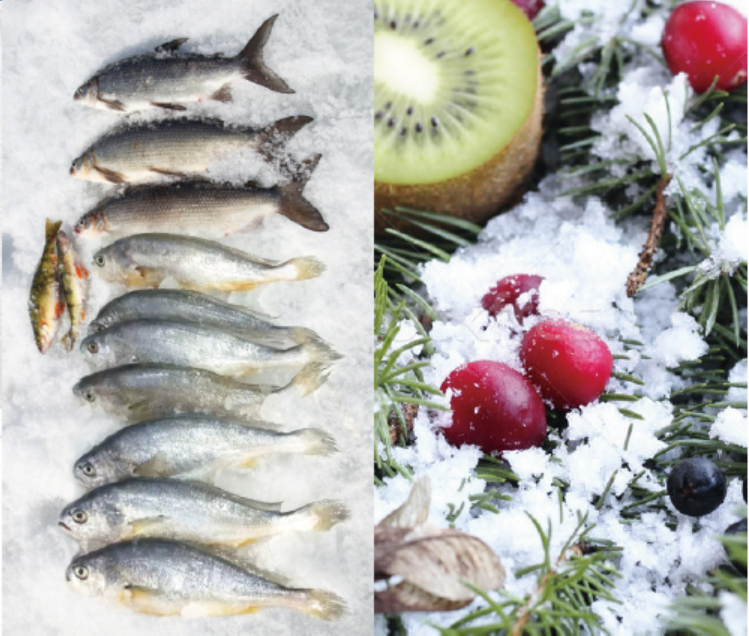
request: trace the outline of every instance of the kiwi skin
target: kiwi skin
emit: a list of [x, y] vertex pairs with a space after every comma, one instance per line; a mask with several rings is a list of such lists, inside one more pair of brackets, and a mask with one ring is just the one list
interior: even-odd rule
[[537, 159], [540, 147], [544, 109], [544, 89], [543, 76], [540, 64], [541, 54], [539, 50], [539, 64], [537, 70], [537, 87], [532, 111], [521, 128], [509, 143], [482, 165], [446, 181], [426, 184], [394, 184], [375, 181], [375, 235], [382, 236], [388, 227], [400, 230], [408, 228], [412, 233], [414, 227], [392, 214], [384, 215], [382, 209], [393, 210], [397, 206], [452, 215], [476, 223], [482, 223], [498, 212], [501, 207], [523, 193]]

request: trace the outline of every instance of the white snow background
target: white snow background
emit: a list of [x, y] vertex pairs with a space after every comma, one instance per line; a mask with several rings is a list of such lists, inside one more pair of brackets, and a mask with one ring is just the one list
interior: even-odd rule
[[[715, 512], [698, 519], [677, 513], [667, 497], [663, 500], [677, 519], [676, 530], [668, 529], [664, 512], [646, 513], [630, 524], [621, 523], [621, 509], [635, 501], [626, 485], [644, 469], [638, 485], [655, 493], [665, 488], [642, 463], [666, 446], [654, 433], [672, 422], [671, 391], [681, 388], [684, 381], [670, 370], [683, 361], [695, 360], [708, 351], [698, 324], [690, 315], [675, 311], [678, 301], [675, 287], [669, 282], [641, 292], [634, 300], [626, 297], [626, 283], [646, 239], [650, 218], [637, 217], [617, 226], [610, 210], [595, 196], [583, 202], [559, 195], [587, 182], [550, 173], [516, 208], [491, 220], [475, 245], [459, 250], [449, 262], [429, 261], [420, 273], [428, 298], [439, 314], [430, 334], [435, 351], [423, 380], [438, 388], [451, 371], [469, 361], [487, 359], [502, 362], [523, 373], [518, 353], [524, 332], [545, 318], [563, 318], [587, 326], [605, 340], [613, 354], [628, 354], [629, 360], [615, 360], [614, 370], [643, 378], [642, 399], [635, 403], [596, 402], [568, 414], [568, 429], [549, 434], [562, 443], [551, 457], [539, 448], [502, 454], [520, 478], [519, 487], [489, 485], [513, 497], [513, 501], [495, 501], [499, 514], [471, 507], [470, 496], [483, 493], [487, 484], [471, 475], [482, 453], [475, 446], [453, 447], [446, 442], [440, 428], [451, 426], [451, 413], [420, 411], [414, 423], [415, 444], [392, 450], [397, 462], [413, 467], [415, 476], [430, 475], [433, 491], [429, 522], [446, 528], [446, 517], [460, 511], [453, 526], [485, 541], [500, 557], [508, 575], [504, 590], [522, 598], [536, 589], [536, 576], [515, 577], [513, 572], [543, 562], [542, 543], [526, 512], [532, 514], [544, 529], [551, 523], [551, 558], [553, 562], [577, 523], [577, 512], [588, 514], [588, 523], [598, 524], [591, 536], [612, 541], [623, 548], [613, 592], [622, 604], [599, 600], [592, 607], [610, 634], [625, 636], [663, 633], [668, 604], [725, 560], [724, 550], [714, 537], [738, 520], [737, 510], [744, 505], [739, 477], [729, 477], [727, 499]], [[696, 166], [706, 160], [704, 147], [679, 160], [686, 149], [718, 131], [718, 120], [692, 133], [693, 122], [682, 120], [684, 100], [694, 97], [683, 74], [675, 77], [644, 52], [628, 64], [616, 94], [619, 104], [593, 118], [593, 129], [602, 136], [592, 151], [599, 160], [650, 159], [658, 172], [652, 150], [626, 116], [644, 124], [643, 111], [652, 116], [663, 138], [674, 142], [667, 156], [668, 170], [677, 174], [689, 185], [716, 194]], [[585, 9], [602, 18], [575, 27], [557, 48], [560, 59], [593, 37], [603, 42], [618, 34], [657, 48], [667, 9], [643, 19], [639, 14], [645, 2], [612, 2], [608, 0], [558, 0], [564, 18], [576, 20]], [[711, 228], [717, 249], [703, 267], [728, 271], [747, 260], [747, 162], [745, 150], [729, 145], [720, 174], [727, 221], [726, 232]], [[540, 315], [526, 320], [521, 328], [509, 308], [492, 320], [479, 301], [499, 279], [519, 272], [546, 277], [540, 287]], [[447, 627], [487, 603], [479, 599], [463, 610], [447, 613], [408, 613], [401, 615], [409, 636], [432, 636], [435, 626]], [[746, 409], [726, 409], [707, 430], [711, 437], [746, 446]], [[375, 523], [406, 500], [412, 483], [398, 475], [376, 490]], [[746, 603], [735, 594], [721, 594], [722, 616], [733, 636], [746, 636]], [[402, 322], [397, 347], [418, 337], [412, 323]], [[731, 369], [729, 382], [746, 382], [746, 359]], [[632, 392], [632, 386], [613, 378], [607, 388], [613, 393]], [[674, 128], [669, 135], [663, 88], [670, 97]], [[727, 401], [746, 402], [745, 389], [730, 389]], [[561, 505], [554, 479], [571, 484]], [[599, 511], [595, 504], [616, 470], [611, 489]], [[621, 339], [639, 340], [645, 346], [626, 351]], [[629, 419], [617, 410], [622, 406], [641, 415], [643, 420]], [[386, 619], [377, 616], [376, 634], [387, 635]], [[584, 76], [596, 71], [596, 65], [580, 64]], [[633, 429], [625, 449], [630, 423]], [[631, 200], [641, 193], [632, 189]]]
[[[3, 158], [3, 427], [4, 633], [59, 636], [93, 633], [115, 636], [136, 634], [367, 634], [372, 626], [371, 346], [372, 160], [372, 34], [370, 6], [365, 1], [241, 0], [6, 0], [4, 9]], [[120, 115], [88, 108], [73, 102], [73, 91], [103, 66], [178, 37], [189, 37], [184, 52], [237, 54], [264, 20], [279, 12], [264, 59], [297, 93], [283, 96], [242, 80], [232, 83], [233, 103], [206, 102], [188, 108], [187, 115], [219, 117], [230, 123], [263, 126], [285, 116], [306, 114], [316, 118], [287, 145], [296, 160], [320, 151], [324, 157], [303, 193], [322, 213], [332, 229], [325, 234], [313, 233], [283, 218], [267, 218], [257, 232], [230, 236], [224, 243], [273, 260], [315, 254], [328, 268], [319, 279], [273, 284], [228, 299], [261, 307], [281, 323], [312, 328], [346, 357], [334, 367], [327, 384], [306, 398], [268, 398], [261, 414], [264, 419], [281, 422], [289, 429], [317, 425], [333, 433], [342, 451], [333, 457], [278, 456], [258, 463], [252, 473], [221, 473], [217, 485], [247, 496], [271, 501], [284, 500], [286, 510], [323, 498], [337, 498], [349, 504], [353, 518], [325, 533], [302, 533], [276, 537], [250, 547], [259, 566], [289, 576], [295, 586], [330, 590], [344, 597], [350, 612], [335, 625], [291, 610], [272, 609], [241, 617], [189, 619], [148, 617], [75, 594], [65, 582], [65, 569], [78, 546], [57, 527], [58, 511], [84, 491], [72, 476], [73, 460], [118, 428], [115, 420], [78, 402], [71, 390], [77, 380], [90, 372], [79, 351], [67, 353], [58, 343], [43, 357], [36, 349], [26, 309], [31, 279], [43, 249], [45, 217], [63, 220], [65, 230], [113, 188], [72, 179], [68, 173], [71, 162], [101, 134], [124, 121]], [[216, 163], [211, 175], [242, 181], [258, 175], [265, 184], [271, 185], [278, 174], [248, 155]], [[92, 317], [107, 300], [125, 291], [97, 280], [94, 276], [87, 316]], [[168, 111], [133, 115], [133, 121], [173, 116]], [[88, 263], [98, 244], [77, 243]]]

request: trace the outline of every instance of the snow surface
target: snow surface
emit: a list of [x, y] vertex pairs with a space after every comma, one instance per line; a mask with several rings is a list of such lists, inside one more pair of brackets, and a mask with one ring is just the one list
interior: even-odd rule
[[[129, 634], [366, 634], [372, 622], [371, 427], [372, 400], [371, 289], [372, 217], [372, 62], [371, 11], [365, 2], [278, 0], [189, 0], [177, 3], [166, 0], [32, 0], [5, 3], [3, 191], [5, 195], [3, 248], [4, 558], [4, 633], [64, 636], [89, 631], [115, 636]], [[233, 103], [208, 102], [190, 108], [188, 114], [219, 117], [229, 122], [259, 126], [290, 115], [311, 114], [316, 120], [293, 139], [288, 148], [299, 161], [317, 151], [324, 157], [304, 192], [332, 227], [326, 234], [312, 233], [282, 218], [267, 218], [258, 232], [227, 237], [225, 243], [271, 259], [316, 254], [329, 268], [319, 279], [295, 283], [278, 283], [229, 300], [260, 307], [286, 324], [311, 327], [345, 357], [333, 370], [327, 384], [307, 398], [268, 398], [261, 416], [291, 428], [316, 425], [333, 433], [342, 451], [331, 458], [279, 456], [260, 463], [251, 475], [227, 472], [219, 475], [218, 485], [249, 497], [283, 502], [286, 510], [325, 497], [342, 499], [350, 506], [354, 518], [328, 532], [280, 536], [250, 547], [259, 566], [289, 576], [294, 585], [332, 590], [344, 598], [351, 611], [334, 625], [290, 610], [266, 610], [250, 616], [188, 620], [142, 616], [74, 593], [65, 582], [64, 571], [78, 548], [56, 525], [60, 510], [83, 491], [72, 475], [73, 460], [117, 428], [115, 420], [78, 402], [70, 388], [89, 370], [78, 352], [69, 354], [56, 344], [45, 357], [36, 351], [26, 308], [30, 282], [42, 250], [45, 217], [71, 223], [112, 190], [108, 186], [73, 180], [67, 173], [72, 160], [105, 131], [122, 122], [118, 114], [89, 109], [72, 101], [74, 90], [104, 65], [179, 37], [189, 37], [186, 52], [237, 54], [264, 20], [279, 12], [264, 58], [297, 92], [283, 96], [241, 80], [232, 84]], [[249, 155], [216, 163], [211, 172], [217, 177], [249, 180], [260, 167], [260, 181], [272, 183], [278, 174]], [[90, 294], [89, 317], [121, 290], [95, 279]], [[79, 243], [85, 259], [99, 246]], [[170, 115], [154, 111], [134, 119], [153, 119]]]
[[[711, 514], [696, 520], [677, 513], [666, 497], [669, 515], [663, 510], [646, 512], [632, 524], [621, 524], [621, 510], [636, 500], [627, 484], [639, 474], [638, 486], [655, 494], [666, 488], [645, 462], [667, 446], [655, 434], [673, 421], [673, 407], [667, 396], [686, 385], [671, 369], [704, 355], [708, 349], [697, 321], [678, 310], [677, 288], [667, 282], [640, 293], [635, 300], [626, 297], [626, 282], [648, 233], [649, 219], [641, 217], [616, 225], [607, 206], [595, 196], [582, 201], [560, 196], [562, 192], [587, 182], [551, 174], [516, 207], [489, 222], [476, 245], [462, 249], [447, 263], [435, 260], [424, 265], [421, 275], [428, 297], [440, 316], [430, 332], [435, 352], [424, 372], [425, 381], [438, 387], [457, 366], [478, 359], [498, 360], [522, 372], [518, 351], [524, 333], [544, 318], [563, 318], [589, 327], [606, 341], [613, 354], [629, 356], [615, 361], [615, 372], [638, 375], [645, 383], [640, 401], [632, 403], [596, 402], [568, 414], [566, 430], [549, 434], [560, 444], [551, 456], [539, 448], [502, 454], [520, 478], [518, 487], [491, 485], [513, 496], [513, 501], [495, 501], [499, 514], [471, 508], [470, 496], [482, 493], [488, 485], [471, 475], [481, 455], [476, 447], [448, 445], [440, 431], [451, 424], [451, 414], [421, 409], [414, 423], [415, 444], [391, 451], [399, 463], [413, 467], [416, 476], [429, 475], [434, 485], [429, 522], [446, 527], [446, 517], [461, 509], [454, 522], [455, 527], [483, 539], [500, 557], [508, 575], [504, 590], [519, 597], [535, 589], [536, 576], [514, 577], [517, 570], [543, 561], [542, 542], [526, 513], [552, 528], [551, 554], [554, 559], [577, 523], [577, 513], [589, 514], [588, 522], [598, 524], [591, 536], [611, 540], [623, 548], [614, 593], [621, 605], [598, 599], [592, 607], [611, 634], [661, 634], [669, 603], [726, 558], [722, 546], [714, 538], [737, 520], [737, 508], [744, 505], [739, 478], [729, 478], [726, 502]], [[715, 200], [713, 184], [696, 167], [706, 159], [703, 148], [679, 159], [687, 149], [717, 131], [717, 120], [692, 133], [694, 123], [683, 118], [684, 106], [693, 96], [684, 75], [672, 77], [652, 56], [636, 54], [615, 94], [620, 104], [594, 117], [593, 127], [602, 136], [591, 152], [603, 160], [649, 160], [658, 171], [652, 149], [626, 116], [644, 125], [644, 111], [652, 117], [667, 147], [667, 167], [680, 175], [688, 187], [698, 186]], [[665, 19], [662, 11], [640, 19], [641, 1], [622, 19], [633, 3], [604, 0], [560, 0], [563, 16], [576, 20], [586, 9], [603, 18], [574, 27], [557, 49], [560, 59], [593, 36], [601, 42], [619, 34], [657, 48]], [[701, 266], [730, 269], [747, 260], [746, 213], [747, 164], [744, 149], [729, 149], [720, 174], [727, 219], [726, 231], [711, 229], [715, 256]], [[500, 278], [519, 273], [541, 275], [539, 316], [528, 318], [521, 327], [510, 309], [492, 318], [481, 308], [480, 299]], [[714, 437], [746, 447], [746, 411], [727, 408], [704, 431]], [[484, 604], [481, 600], [458, 612], [402, 615], [409, 636], [433, 635], [433, 625], [448, 626]], [[407, 498], [411, 483], [397, 475], [375, 492], [375, 522], [380, 520]], [[745, 633], [746, 604], [735, 596], [722, 596], [722, 615], [733, 633]], [[746, 382], [746, 361], [731, 370], [730, 382]], [[607, 388], [612, 393], [632, 392], [631, 387], [613, 377]], [[745, 403], [747, 389], [733, 388], [725, 399]], [[560, 505], [555, 479], [570, 484]], [[595, 505], [612, 477], [611, 487], [599, 511]], [[387, 634], [385, 620], [376, 619], [376, 634]], [[623, 406], [643, 417], [635, 420], [618, 411]], [[672, 118], [670, 129], [663, 90], [668, 97]], [[643, 346], [626, 347], [621, 339], [640, 341]], [[665, 524], [669, 519], [678, 521], [673, 531]], [[678, 451], [669, 451], [668, 458], [678, 458]], [[593, 71], [583, 63], [582, 74]]]

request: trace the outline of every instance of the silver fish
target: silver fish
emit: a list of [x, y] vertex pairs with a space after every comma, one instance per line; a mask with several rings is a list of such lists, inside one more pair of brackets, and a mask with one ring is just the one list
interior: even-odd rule
[[253, 342], [233, 332], [212, 326], [206, 327], [192, 323], [160, 320], [135, 320], [118, 323], [83, 340], [80, 347], [87, 360], [100, 368], [136, 363], [158, 363], [203, 369], [226, 376], [245, 377], [268, 371], [297, 372], [311, 364], [320, 372], [342, 357], [322, 341], [315, 339], [285, 350], [281, 350]]
[[65, 507], [59, 518], [59, 526], [88, 548], [90, 544], [99, 545], [143, 537], [151, 537], [237, 548], [280, 533], [295, 532], [325, 531], [348, 518], [348, 509], [340, 502], [324, 500], [287, 512], [280, 512], [281, 504], [268, 504], [241, 497], [206, 484], [162, 478], [139, 478], [113, 483], [97, 488]]
[[345, 604], [337, 595], [323, 591], [288, 588], [258, 576], [226, 558], [194, 546], [161, 539], [143, 539], [115, 544], [87, 554], [75, 557], [67, 568], [66, 578], [75, 591], [89, 597], [101, 596], [136, 611], [154, 615], [210, 616], [252, 613], [264, 607], [284, 607], [303, 611], [327, 620], [335, 620], [345, 612]]
[[[73, 388], [74, 394], [86, 402], [100, 404], [105, 411], [123, 415], [130, 421], [138, 421], [148, 418], [187, 412], [211, 412], [216, 414], [250, 418], [257, 416], [264, 400], [273, 390], [269, 387], [246, 384], [203, 370], [166, 365], [134, 364], [98, 372], [82, 378]], [[326, 378], [316, 373], [314, 380], [299, 373], [290, 385], [276, 392], [288, 390], [295, 386], [301, 386], [305, 392], [311, 391]]]
[[225, 102], [231, 100], [228, 84], [242, 78], [280, 93], [293, 93], [284, 80], [266, 66], [263, 60], [263, 49], [269, 38], [273, 25], [279, 15], [275, 15], [264, 22], [237, 57], [227, 58], [220, 54], [213, 56], [175, 54], [187, 38], [174, 39], [157, 47], [154, 52], [125, 59], [103, 68], [77, 90], [74, 95], [75, 101], [91, 107], [122, 112], [129, 112], [153, 108], [176, 110], [186, 110], [182, 104], [211, 99]]
[[95, 268], [104, 279], [134, 287], [157, 287], [167, 276], [175, 279], [181, 287], [196, 290], [216, 290], [224, 292], [248, 291], [261, 284], [279, 281], [303, 280], [319, 276], [325, 269], [324, 265], [314, 257], [295, 258], [282, 263], [259, 259], [246, 253], [208, 240], [172, 234], [140, 234], [121, 239], [97, 252], [93, 260]]
[[246, 308], [228, 303], [198, 292], [183, 290], [159, 289], [157, 290], [137, 290], [116, 298], [104, 306], [89, 326], [89, 333], [96, 333], [117, 323], [132, 320], [161, 320], [190, 322], [209, 327], [216, 327], [235, 332], [254, 342], [263, 341], [266, 345], [281, 349], [287, 349], [319, 337], [311, 330], [300, 327], [286, 327], [276, 326], [267, 320], [269, 316], [257, 313]]
[[70, 329], [68, 333], [62, 340], [68, 350], [72, 350], [77, 337], [77, 330], [85, 321], [85, 308], [89, 275], [71, 241], [63, 231], [59, 231], [57, 235], [57, 249], [59, 254], [61, 275], [60, 277], [70, 320]]
[[207, 473], [231, 466], [252, 467], [257, 458], [270, 454], [285, 453], [302, 453], [310, 455], [330, 455], [338, 450], [332, 437], [321, 429], [310, 428], [284, 433], [274, 431], [272, 423], [241, 420], [207, 414], [183, 414], [167, 418], [138, 423], [121, 429], [107, 438], [76, 461], [73, 471], [76, 478], [88, 488], [96, 487], [130, 477], [176, 477], [188, 479], [204, 479]]
[[279, 186], [268, 189], [234, 186], [203, 181], [192, 181], [169, 186], [142, 186], [129, 189], [123, 195], [107, 198], [81, 217], [74, 228], [77, 235], [89, 237], [107, 233], [120, 236], [152, 232], [175, 232], [197, 236], [220, 237], [256, 226], [263, 216], [277, 213], [306, 228], [315, 231], [326, 231], [329, 227], [317, 209], [302, 196], [302, 190], [322, 155], [318, 154], [310, 158], [296, 174], [295, 179]]
[[204, 175], [212, 161], [242, 149], [256, 150], [267, 159], [271, 159], [278, 147], [314, 119], [306, 115], [282, 119], [260, 130], [228, 126], [219, 121], [180, 119], [125, 126], [103, 136], [73, 162], [69, 173], [77, 178], [118, 184], [154, 181], [159, 175], [180, 178]]

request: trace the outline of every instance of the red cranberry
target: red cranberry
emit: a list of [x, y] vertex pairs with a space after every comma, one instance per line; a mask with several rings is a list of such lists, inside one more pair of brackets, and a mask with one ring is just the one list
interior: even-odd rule
[[556, 319], [542, 322], [528, 331], [521, 344], [520, 355], [528, 378], [538, 389], [542, 397], [551, 402], [554, 408], [565, 410], [575, 408], [592, 402], [602, 394], [611, 375], [613, 364], [612, 356], [606, 344], [591, 331], [579, 325], [562, 320]]
[[546, 433], [546, 415], [544, 405], [533, 387], [521, 374], [504, 364], [487, 360], [479, 360], [461, 366], [452, 371], [441, 386], [442, 392], [452, 388], [451, 405], [453, 412], [453, 425], [444, 430], [445, 437], [452, 445], [473, 444], [477, 445], [486, 453], [509, 450], [518, 450], [541, 445]]
[[[496, 284], [482, 299], [481, 303], [483, 308], [487, 310], [491, 316], [496, 316], [506, 305], [511, 305], [519, 323], [528, 316], [538, 314], [539, 287], [544, 278], [536, 275], [516, 274], [500, 279]], [[527, 294], [525, 303], [521, 307], [517, 300], [523, 294]]]
[[544, 0], [510, 0], [525, 13], [529, 20], [533, 20], [545, 5]]
[[747, 19], [735, 9], [722, 3], [706, 0], [683, 3], [673, 11], [665, 26], [661, 42], [665, 58], [672, 73], [685, 72], [693, 89], [699, 93], [706, 92], [718, 74], [717, 89], [731, 91], [747, 81]]

